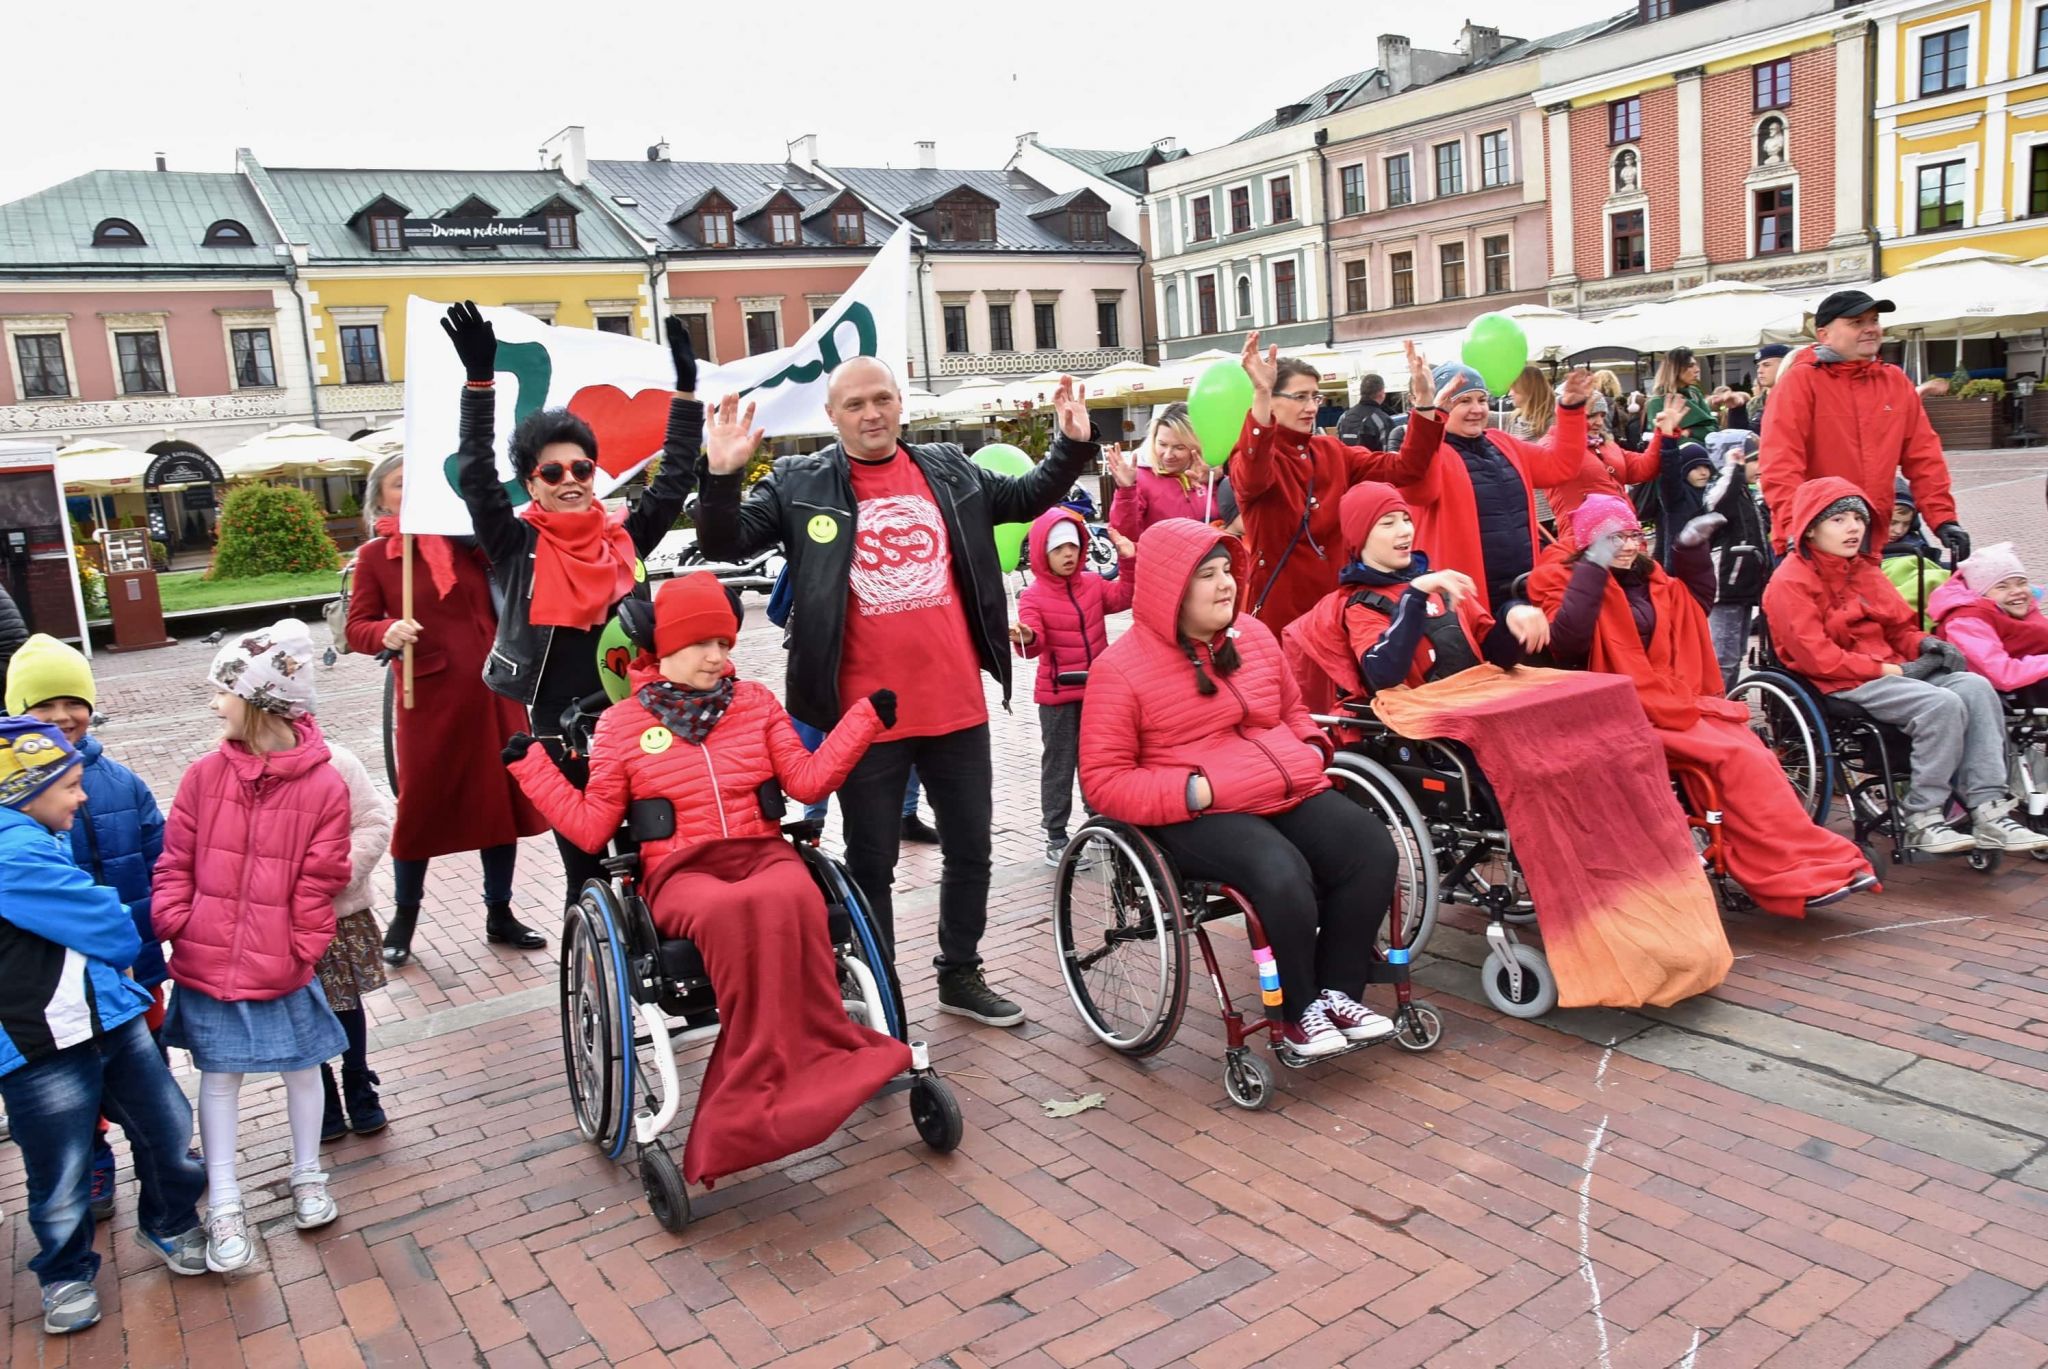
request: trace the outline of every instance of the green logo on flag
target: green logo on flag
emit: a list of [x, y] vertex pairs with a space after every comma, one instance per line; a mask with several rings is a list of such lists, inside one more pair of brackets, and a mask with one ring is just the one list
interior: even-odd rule
[[[495, 358], [496, 370], [512, 375], [516, 387], [514, 419], [515, 424], [544, 406], [552, 378], [552, 362], [544, 344], [536, 342], [513, 342], [499, 341]], [[515, 479], [503, 481], [505, 491], [515, 509], [530, 501], [524, 485]], [[444, 462], [444, 475], [451, 490], [460, 491], [458, 477], [459, 453], [449, 455]]]
[[787, 383], [804, 385], [837, 368], [844, 359], [835, 344], [839, 327], [850, 322], [856, 328], [858, 348], [854, 355], [871, 357], [877, 354], [877, 333], [874, 318], [866, 305], [857, 301], [849, 304], [844, 312], [820, 338], [818, 361], [793, 364], [761, 383], [740, 392], [740, 397]]

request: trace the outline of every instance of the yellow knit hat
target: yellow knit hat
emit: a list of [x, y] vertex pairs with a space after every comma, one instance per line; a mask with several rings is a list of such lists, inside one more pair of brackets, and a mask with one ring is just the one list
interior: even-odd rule
[[33, 635], [16, 651], [7, 669], [4, 694], [6, 712], [17, 715], [25, 714], [29, 708], [53, 698], [72, 697], [83, 700], [88, 706], [96, 705], [96, 689], [89, 662], [78, 650], [55, 638], [41, 633]]

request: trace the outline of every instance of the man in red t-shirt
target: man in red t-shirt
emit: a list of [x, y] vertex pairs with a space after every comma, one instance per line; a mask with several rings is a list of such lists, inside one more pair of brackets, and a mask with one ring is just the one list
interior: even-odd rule
[[931, 799], [942, 851], [937, 960], [940, 1010], [1001, 1027], [1022, 1024], [1023, 1010], [987, 986], [977, 950], [986, 922], [991, 859], [992, 769], [983, 670], [996, 679], [1009, 706], [1008, 600], [994, 545], [994, 524], [1030, 521], [1062, 498], [1097, 455], [1081, 387], [1063, 379], [1053, 400], [1058, 422], [1051, 452], [1030, 474], [1012, 479], [983, 471], [956, 444], [903, 444], [901, 394], [884, 363], [864, 356], [842, 364], [831, 376], [826, 408], [840, 442], [813, 454], [783, 458], [741, 498], [742, 472], [763, 436], [734, 397], [722, 401], [708, 431], [697, 524], [706, 557], [732, 562], [780, 545], [788, 559], [793, 595], [785, 703], [797, 720], [829, 730], [849, 701], [887, 687], [898, 694], [898, 722], [885, 741], [871, 746], [840, 791], [849, 871], [894, 947], [892, 882], [899, 849], [902, 795], [913, 764]]

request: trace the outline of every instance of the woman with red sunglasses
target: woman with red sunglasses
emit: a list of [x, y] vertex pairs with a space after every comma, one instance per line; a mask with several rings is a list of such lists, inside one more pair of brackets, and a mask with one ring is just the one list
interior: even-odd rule
[[[484, 681], [491, 689], [526, 706], [535, 737], [560, 737], [564, 709], [602, 689], [597, 670], [597, 640], [621, 599], [648, 597], [643, 559], [672, 527], [692, 486], [703, 428], [703, 407], [694, 397], [697, 366], [687, 330], [671, 317], [666, 334], [678, 377], [658, 472], [635, 509], [608, 510], [595, 494], [598, 444], [587, 422], [566, 409], [542, 409], [520, 421], [509, 442], [512, 466], [528, 501], [517, 508], [498, 473], [494, 448], [496, 338], [473, 302], [449, 308], [443, 325], [465, 367], [457, 482], [502, 601], [495, 642], [484, 664]], [[598, 860], [556, 834], [568, 881], [563, 906], [573, 905], [586, 880], [604, 877]], [[514, 921], [489, 939], [531, 950], [546, 945], [542, 935]], [[586, 761], [564, 758], [563, 772], [580, 788], [587, 778]]]

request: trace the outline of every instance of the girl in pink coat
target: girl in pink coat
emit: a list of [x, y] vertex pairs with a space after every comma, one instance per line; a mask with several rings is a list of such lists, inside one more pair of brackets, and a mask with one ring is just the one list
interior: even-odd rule
[[334, 901], [350, 881], [350, 796], [313, 715], [316, 650], [305, 623], [289, 619], [227, 640], [208, 671], [223, 729], [219, 748], [195, 762], [180, 782], [155, 873], [154, 930], [170, 945], [169, 974], [175, 986], [163, 1031], [163, 1044], [189, 1050], [200, 1072], [199, 1121], [209, 1187], [207, 1267], [223, 1274], [249, 1265], [255, 1254], [237, 1176], [238, 1095], [245, 1073], [282, 1073], [294, 1156], [290, 1180], [295, 1225], [302, 1230], [327, 1225], [339, 1215], [319, 1159], [324, 1098], [318, 1067], [349, 1044], [314, 975], [336, 929]]
[[1397, 864], [1391, 836], [1363, 807], [1333, 790], [1323, 771], [1329, 745], [1304, 708], [1298, 686], [1269, 628], [1238, 611], [1248, 559], [1240, 543], [1190, 519], [1154, 524], [1138, 542], [1145, 573], [1134, 597], [1132, 627], [1096, 660], [1088, 680], [1081, 731], [1081, 784], [1096, 812], [1146, 829], [1185, 878], [1224, 881], [1242, 891], [1260, 915], [1280, 974], [1287, 1048], [1302, 1058], [1326, 1055], [1392, 1033], [1392, 1023], [1358, 1003], [1373, 959], [1373, 941], [1392, 901]]
[[1109, 526], [1134, 542], [1154, 523], [1170, 518], [1185, 518], [1220, 526], [1235, 517], [1235, 505], [1228, 502], [1228, 487], [1221, 468], [1205, 465], [1183, 402], [1167, 405], [1151, 423], [1145, 446], [1135, 458], [1126, 457], [1114, 446], [1104, 448], [1105, 462], [1118, 488], [1109, 513]]

